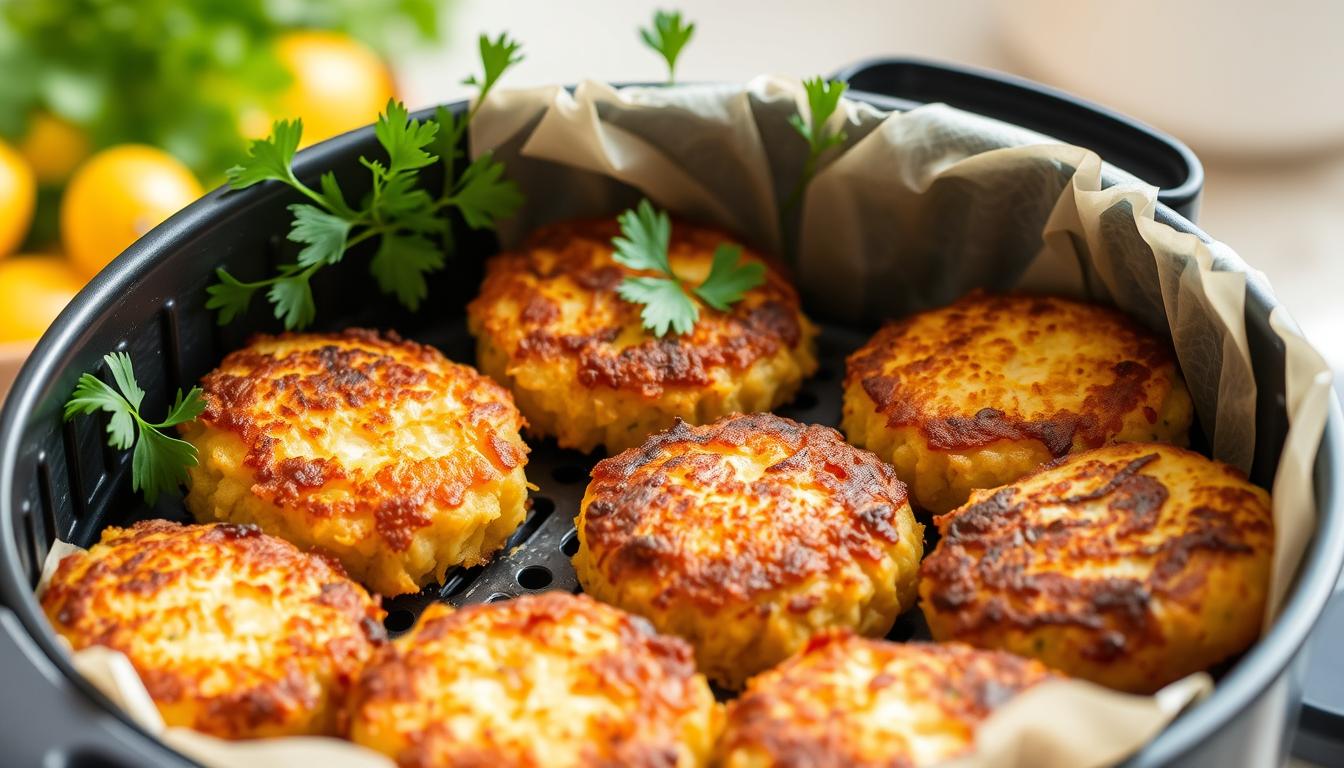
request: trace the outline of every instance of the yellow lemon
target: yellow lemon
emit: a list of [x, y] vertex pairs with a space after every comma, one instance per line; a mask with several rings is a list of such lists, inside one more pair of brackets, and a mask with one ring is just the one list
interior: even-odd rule
[[36, 184], [33, 172], [19, 154], [8, 145], [0, 140], [0, 257], [13, 252], [26, 236], [32, 220], [36, 195]]
[[304, 125], [303, 145], [309, 145], [373, 122], [395, 92], [392, 74], [375, 52], [356, 40], [335, 32], [305, 30], [285, 34], [278, 40], [277, 55], [294, 80], [280, 99], [277, 113], [282, 117], [301, 117]]
[[27, 131], [17, 148], [34, 172], [38, 182], [44, 185], [57, 184], [66, 180], [82, 160], [88, 156], [90, 149], [89, 137], [79, 127], [61, 118], [44, 111], [38, 111], [30, 119]]
[[149, 146], [128, 144], [113, 147], [97, 153], [76, 170], [62, 199], [60, 214], [61, 237], [70, 259], [83, 274], [91, 277], [140, 237], [203, 194], [200, 184], [185, 165], [161, 150]]
[[80, 274], [67, 262], [59, 257], [23, 255], [0, 261], [0, 343], [36, 340], [82, 287], [84, 282]]

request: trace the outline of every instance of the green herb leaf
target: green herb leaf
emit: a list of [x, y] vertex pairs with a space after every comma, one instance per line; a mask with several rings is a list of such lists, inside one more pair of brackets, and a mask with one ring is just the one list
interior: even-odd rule
[[198, 387], [194, 387], [184, 395], [179, 388], [175, 401], [166, 418], [155, 426], [159, 428], [167, 428], [196, 419], [203, 412], [205, 405], [202, 390]]
[[501, 33], [497, 39], [493, 41], [485, 34], [480, 34], [478, 42], [484, 72], [479, 79], [474, 74], [463, 80], [463, 84], [476, 86], [480, 89], [476, 101], [477, 105], [484, 101], [490, 91], [507, 70], [523, 60], [520, 43], [508, 37], [507, 33]]
[[815, 174], [819, 160], [826, 151], [843, 143], [848, 138], [844, 130], [832, 131], [827, 124], [838, 108], [840, 100], [847, 86], [845, 82], [824, 80], [820, 76], [803, 81], [808, 103], [808, 119], [797, 113], [790, 117], [789, 122], [793, 127], [808, 143], [808, 153], [805, 159], [802, 173], [790, 194], [780, 208], [781, 227], [799, 207], [807, 186]]
[[[487, 151], [458, 177], [453, 173], [471, 117], [504, 72], [522, 59], [519, 44], [503, 33], [495, 40], [481, 36], [482, 76], [467, 80], [481, 89], [471, 110], [462, 117], [440, 107], [434, 120], [412, 119], [404, 104], [391, 99], [375, 124], [375, 136], [388, 158], [359, 158], [372, 175], [370, 192], [356, 207], [349, 204], [334, 173], [323, 173], [317, 191], [301, 183], [293, 173], [292, 163], [301, 137], [299, 121], [277, 121], [271, 137], [254, 143], [246, 161], [228, 172], [231, 185], [240, 189], [269, 179], [284, 182], [312, 201], [289, 206], [293, 218], [288, 240], [303, 244], [295, 263], [282, 267], [277, 275], [252, 283], [241, 282], [222, 269], [216, 271], [220, 282], [208, 287], [207, 308], [217, 310], [220, 324], [228, 323], [246, 310], [254, 293], [263, 288], [275, 314], [288, 329], [304, 328], [314, 320], [316, 312], [310, 280], [317, 271], [342, 260], [347, 250], [369, 239], [379, 241], [369, 267], [383, 291], [395, 294], [403, 304], [415, 310], [426, 296], [426, 273], [442, 267], [453, 240], [441, 209], [455, 207], [470, 228], [493, 228], [499, 219], [512, 216], [523, 201], [516, 184], [504, 177], [504, 168]], [[445, 170], [444, 193], [436, 198], [422, 188], [419, 172], [441, 158]], [[435, 246], [426, 236], [441, 235], [442, 248]]]
[[[109, 445], [120, 450], [128, 449], [135, 441], [135, 427], [133, 415], [136, 409], [123, 395], [92, 374], [86, 373], [79, 378], [76, 387], [64, 408], [64, 416], [67, 421], [77, 414], [91, 414], [99, 410], [112, 414], [107, 427]], [[129, 360], [123, 352], [103, 358], [110, 369], [122, 364], [129, 365]]]
[[320, 188], [327, 207], [337, 215], [353, 221], [360, 218], [360, 214], [353, 209], [346, 203], [343, 193], [333, 172], [327, 171], [320, 177]]
[[390, 175], [409, 170], [415, 170], [432, 164], [438, 157], [425, 152], [424, 148], [432, 144], [440, 126], [432, 121], [422, 121], [410, 119], [409, 112], [401, 102], [390, 99], [384, 111], [379, 117], [375, 125], [375, 133], [379, 142], [388, 153], [389, 159], [386, 173]]
[[652, 28], [643, 28], [639, 30], [644, 43], [662, 56], [668, 66], [668, 83], [675, 82], [675, 70], [678, 56], [695, 31], [695, 23], [684, 23], [680, 11], [666, 12], [660, 10], [655, 12]]
[[624, 300], [643, 305], [640, 314], [644, 327], [651, 330], [661, 339], [670, 329], [677, 334], [683, 334], [691, 331], [699, 317], [698, 307], [686, 294], [679, 281], [674, 278], [628, 277], [618, 287], [618, 293]]
[[197, 452], [190, 443], [167, 436], [160, 431], [196, 418], [205, 408], [200, 388], [193, 388], [184, 395], [179, 389], [167, 417], [160, 423], [149, 423], [138, 411], [145, 394], [136, 381], [131, 360], [124, 352], [117, 352], [103, 357], [116, 385], [116, 390], [88, 372], [82, 375], [64, 409], [64, 417], [67, 421], [79, 414], [90, 414], [101, 411], [111, 414], [108, 426], [109, 445], [121, 451], [134, 446], [132, 461], [132, 485], [134, 490], [142, 491], [146, 501], [152, 505], [160, 493], [176, 488], [187, 479], [187, 468], [197, 464]]
[[370, 262], [370, 270], [384, 292], [395, 294], [400, 302], [414, 312], [427, 295], [427, 283], [424, 275], [444, 267], [445, 258], [443, 253], [432, 241], [420, 236], [387, 235], [382, 238], [378, 251]]
[[492, 153], [487, 151], [480, 155], [463, 173], [456, 191], [447, 201], [461, 212], [467, 224], [474, 229], [495, 228], [497, 220], [510, 218], [522, 204], [523, 198], [515, 183], [502, 177], [505, 168], [502, 163], [494, 161]]
[[316, 309], [309, 281], [311, 273], [305, 270], [301, 272], [291, 272], [273, 280], [267, 293], [268, 300], [274, 307], [274, 316], [282, 321], [287, 329], [301, 329], [307, 327], [315, 319]]
[[[624, 300], [642, 305], [641, 318], [645, 327], [661, 338], [671, 329], [678, 334], [690, 332], [699, 317], [699, 308], [671, 267], [668, 253], [671, 230], [670, 220], [665, 212], [658, 211], [645, 199], [633, 210], [627, 210], [618, 217], [622, 235], [613, 239], [613, 259], [627, 268], [660, 272], [664, 277], [633, 276], [625, 278], [618, 288], [618, 293]], [[693, 292], [708, 306], [725, 312], [748, 291], [765, 281], [765, 266], [759, 262], [741, 263], [741, 247], [723, 242], [716, 248], [709, 275]]]
[[160, 493], [174, 490], [187, 481], [188, 475], [187, 468], [198, 464], [195, 446], [189, 443], [166, 435], [154, 428], [142, 422], [139, 438], [134, 448], [132, 459], [132, 489], [142, 491], [147, 504], [154, 504]]
[[664, 212], [655, 210], [648, 200], [644, 198], [634, 210], [627, 210], [617, 218], [623, 237], [617, 237], [612, 242], [615, 247], [614, 260], [618, 263], [633, 269], [657, 271], [669, 277], [673, 276], [668, 257], [671, 226], [669, 216]]
[[304, 204], [295, 204], [288, 207], [294, 216], [288, 236], [289, 241], [306, 244], [296, 259], [299, 265], [305, 267], [335, 264], [341, 260], [352, 225], [351, 221], [338, 215], [326, 212], [312, 205]]
[[207, 287], [208, 298], [205, 307], [210, 310], [218, 311], [217, 322], [221, 325], [227, 325], [237, 316], [246, 312], [252, 297], [259, 285], [240, 282], [223, 268], [218, 268], [215, 273], [220, 282]]
[[273, 124], [272, 133], [267, 139], [252, 140], [246, 160], [228, 169], [226, 175], [229, 186], [234, 189], [242, 189], [267, 180], [275, 180], [287, 183], [294, 183], [291, 165], [302, 135], [302, 123], [300, 119], [293, 120], [278, 120]]
[[708, 305], [720, 311], [728, 311], [733, 303], [741, 300], [746, 292], [763, 283], [765, 278], [765, 266], [758, 262], [741, 263], [741, 247], [723, 242], [715, 250], [710, 273], [706, 278], [695, 290], [695, 294]]
[[824, 80], [818, 76], [802, 82], [808, 99], [809, 117], [807, 121], [797, 114], [791, 116], [790, 123], [808, 141], [811, 154], [818, 155], [830, 148], [841, 143], [847, 138], [843, 130], [831, 132], [827, 124], [839, 105], [839, 101], [847, 86], [845, 82]]
[[419, 219], [424, 216], [434, 218], [433, 201], [428, 192], [415, 186], [419, 180], [415, 174], [401, 173], [390, 178], [380, 188], [377, 200], [376, 214], [382, 221], [395, 221], [400, 226], [405, 227], [411, 224], [404, 219], [417, 218], [417, 231], [421, 230]]

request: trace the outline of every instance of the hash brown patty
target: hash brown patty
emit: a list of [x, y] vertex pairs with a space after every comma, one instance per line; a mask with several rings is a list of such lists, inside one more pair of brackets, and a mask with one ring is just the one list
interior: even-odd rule
[[[649, 434], [670, 427], [677, 418], [697, 425], [734, 412], [767, 411], [792, 399], [803, 379], [815, 372], [815, 328], [802, 313], [797, 292], [770, 261], [743, 247], [741, 260], [766, 264], [766, 279], [724, 313], [702, 304], [698, 321], [690, 333], [656, 338], [642, 326], [640, 305], [624, 301], [616, 291], [624, 278], [648, 274], [617, 264], [611, 240], [620, 233], [613, 219], [559, 223], [537, 231], [522, 248], [489, 258], [481, 293], [468, 305], [468, 326], [476, 339], [480, 369], [508, 386], [535, 434], [554, 437], [560, 446], [589, 452], [601, 445], [611, 454], [640, 444]], [[716, 247], [728, 241], [723, 233], [682, 222], [673, 223], [668, 256], [675, 273], [690, 285], [701, 282], [709, 272]]]
[[361, 668], [385, 638], [382, 610], [364, 589], [346, 577], [338, 566], [252, 527], [229, 524], [185, 525], [154, 519], [126, 528], [106, 527], [98, 544], [62, 559], [40, 601], [57, 632], [77, 651], [97, 644], [127, 655], [168, 725], [187, 727], [227, 739], [290, 735], [337, 735], [340, 710]]
[[190, 470], [186, 504], [198, 520], [253, 523], [304, 548], [321, 550], [339, 559], [349, 573], [371, 589], [387, 596], [413, 592], [426, 584], [442, 580], [448, 567], [483, 563], [503, 545], [525, 516], [527, 447], [518, 433], [524, 423], [506, 390], [469, 367], [449, 361], [434, 348], [373, 331], [352, 329], [340, 333], [257, 336], [248, 346], [229, 354], [202, 382], [206, 406], [200, 418], [182, 428], [184, 438], [196, 446], [201, 462]]
[[950, 305], [890, 323], [847, 359], [842, 428], [853, 444], [870, 449], [895, 466], [899, 477], [909, 485], [915, 505], [942, 513], [964, 503], [972, 489], [1002, 486], [1054, 458], [1114, 442], [1149, 441], [1185, 445], [1193, 414], [1192, 403], [1169, 345], [1114, 309], [1047, 296], [993, 295], [976, 292]]
[[935, 520], [942, 538], [920, 568], [921, 605], [935, 641], [955, 640], [1034, 657], [1063, 672], [1124, 691], [1144, 693], [1225, 660], [1247, 648], [1258, 636], [1268, 594], [1274, 534], [1269, 496], [1235, 469], [1190, 451], [1166, 445], [1126, 443], [1069, 456], [1010, 485], [974, 493], [968, 504]]
[[902, 484], [891, 469], [872, 454], [849, 446], [834, 429], [804, 425], [772, 414], [735, 415], [697, 428], [683, 423], [595, 466], [577, 521], [579, 548], [573, 559], [580, 584], [594, 597], [648, 618], [660, 631], [685, 637], [695, 648], [699, 666], [714, 683], [738, 689], [747, 677], [787, 657], [823, 628], [846, 627], [868, 636], [883, 636], [915, 598], [915, 575], [923, 551], [922, 526], [916, 523]]
[[1005, 653], [977, 650], [961, 644], [898, 643], [866, 639], [842, 632], [818, 635], [797, 655], [751, 680], [744, 694], [729, 705], [727, 723], [717, 751], [717, 765], [723, 768], [776, 768], [787, 765], [814, 768], [917, 768], [936, 765], [970, 751], [977, 728], [995, 709], [1028, 688], [1053, 676], [1040, 663]]
[[424, 612], [414, 630], [385, 647], [365, 671], [357, 687], [350, 712], [352, 741], [391, 756], [403, 767], [520, 768], [599, 766], [638, 768], [695, 768], [707, 762], [723, 715], [704, 678], [696, 673], [690, 648], [679, 639], [656, 635], [647, 622], [583, 596], [552, 592], [457, 609], [435, 602]]

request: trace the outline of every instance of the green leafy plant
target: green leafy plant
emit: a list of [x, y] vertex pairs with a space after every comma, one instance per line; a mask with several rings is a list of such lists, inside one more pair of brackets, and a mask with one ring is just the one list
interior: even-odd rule
[[689, 333], [699, 318], [699, 307], [692, 295], [716, 310], [727, 311], [750, 290], [764, 282], [765, 266], [758, 262], [741, 263], [741, 247], [728, 243], [720, 243], [714, 252], [710, 274], [688, 294], [682, 279], [673, 272], [668, 255], [671, 230], [670, 220], [666, 212], [657, 211], [646, 198], [635, 209], [626, 211], [618, 217], [622, 236], [613, 239], [615, 261], [632, 269], [656, 272], [659, 276], [627, 276], [617, 290], [623, 300], [642, 305], [641, 316], [644, 327], [662, 338], [670, 330], [677, 334]]
[[832, 131], [827, 125], [837, 109], [847, 84], [840, 81], [823, 80], [820, 76], [803, 81], [808, 103], [808, 115], [806, 119], [800, 114], [794, 114], [788, 121], [807, 143], [808, 151], [800, 177], [783, 208], [786, 213], [797, 208], [808, 185], [815, 174], [819, 160], [825, 152], [843, 143], [848, 137], [843, 130]]
[[180, 388], [166, 417], [158, 423], [148, 422], [139, 411], [145, 392], [137, 383], [130, 358], [123, 351], [104, 356], [104, 360], [116, 385], [115, 389], [92, 374], [84, 373], [64, 408], [64, 417], [67, 421], [79, 414], [91, 414], [101, 411], [111, 414], [107, 428], [109, 445], [119, 450], [134, 448], [132, 460], [132, 484], [134, 490], [142, 491], [146, 502], [153, 504], [161, 492], [174, 490], [187, 479], [187, 468], [197, 464], [197, 451], [190, 443], [169, 436], [162, 431], [194, 419], [204, 410], [202, 391], [194, 387], [184, 395]]
[[180, 0], [43, 0], [31, 2], [0, 2], [0, 135], [13, 142], [23, 135], [30, 116], [40, 110], [55, 114], [86, 132], [95, 148], [126, 142], [146, 143], [163, 148], [188, 165], [203, 181], [217, 180], [247, 147], [241, 128], [247, 113], [283, 91], [291, 77], [274, 54], [275, 41], [287, 31], [298, 29], [337, 30], [361, 39], [384, 53], [412, 43], [437, 39], [448, 0], [238, 0], [184, 3]]
[[668, 84], [675, 82], [676, 62], [682, 50], [692, 37], [696, 25], [692, 22], [684, 22], [680, 11], [667, 12], [659, 10], [655, 12], [651, 28], [640, 28], [640, 35], [645, 44], [656, 52], [665, 60], [668, 70]]
[[[515, 184], [503, 177], [504, 167], [487, 151], [456, 175], [454, 162], [461, 157], [459, 142], [487, 94], [507, 69], [521, 60], [519, 44], [502, 35], [495, 42], [481, 36], [482, 77], [467, 80], [481, 89], [471, 110], [460, 120], [442, 108], [434, 120], [414, 120], [401, 102], [391, 101], [375, 125], [375, 135], [387, 159], [360, 158], [372, 176], [372, 192], [357, 206], [348, 203], [333, 172], [321, 176], [318, 190], [297, 179], [291, 166], [302, 134], [301, 121], [277, 121], [269, 138], [253, 142], [248, 158], [227, 172], [230, 187], [240, 190], [265, 181], [278, 181], [298, 191], [311, 202], [289, 205], [293, 218], [287, 239], [303, 245], [294, 263], [283, 266], [276, 275], [253, 282], [242, 282], [222, 268], [217, 270], [218, 282], [208, 288], [207, 308], [217, 310], [219, 323], [226, 324], [248, 308], [253, 295], [262, 290], [287, 329], [303, 329], [315, 319], [316, 311], [310, 280], [322, 268], [339, 263], [350, 249], [373, 238], [379, 242], [368, 268], [383, 292], [395, 295], [405, 307], [415, 311], [427, 295], [426, 275], [443, 267], [451, 245], [443, 212], [455, 209], [471, 229], [494, 228], [499, 219], [511, 217], [523, 200]], [[447, 171], [443, 193], [436, 199], [419, 187], [419, 171], [441, 159]]]

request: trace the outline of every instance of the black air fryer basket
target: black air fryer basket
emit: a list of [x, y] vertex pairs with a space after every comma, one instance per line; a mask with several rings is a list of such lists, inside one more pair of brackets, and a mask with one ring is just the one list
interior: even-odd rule
[[[0, 764], [8, 766], [167, 766], [188, 762], [128, 721], [73, 670], [32, 594], [45, 555], [56, 537], [87, 547], [105, 526], [153, 516], [186, 519], [180, 498], [164, 498], [151, 510], [130, 490], [130, 456], [107, 448], [100, 418], [62, 422], [61, 409], [81, 371], [100, 371], [102, 354], [119, 348], [130, 355], [147, 394], [146, 411], [159, 413], [174, 390], [189, 387], [254, 332], [277, 330], [264, 302], [225, 328], [203, 306], [216, 267], [226, 265], [243, 280], [259, 277], [294, 257], [286, 240], [292, 192], [278, 185], [263, 185], [240, 192], [214, 191], [137, 242], [88, 285], [42, 339], [18, 378], [0, 417], [0, 690]], [[1330, 596], [1344, 559], [1344, 427], [1337, 404], [1332, 409], [1315, 465], [1315, 487], [1320, 521], [1290, 597], [1274, 627], [1220, 678], [1215, 694], [1184, 714], [1130, 761], [1130, 765], [1259, 766], [1283, 760], [1296, 715], [1305, 656], [1299, 651]], [[851, 97], [885, 109], [902, 109], [937, 100], [1096, 150], [1109, 163], [1160, 187], [1157, 221], [1207, 240], [1194, 223], [1203, 172], [1192, 152], [1173, 139], [1115, 113], [1025, 81], [916, 61], [888, 60], [855, 65], [838, 75], [851, 83]], [[429, 601], [487, 602], [542, 589], [578, 589], [568, 558], [576, 546], [572, 524], [593, 457], [535, 444], [527, 475], [540, 486], [526, 521], [499, 559], [481, 568], [451, 571], [444, 584], [388, 602], [388, 630], [404, 631]], [[322, 331], [357, 325], [387, 329], [439, 346], [454, 360], [472, 361], [472, 347], [463, 325], [464, 306], [480, 285], [482, 259], [497, 248], [492, 236], [461, 229], [457, 261], [431, 279], [432, 304], [414, 315], [369, 290], [358, 258], [315, 279]], [[1268, 324], [1275, 299], [1251, 280], [1245, 314], [1259, 397], [1253, 481], [1270, 486], [1286, 430], [1283, 345]], [[803, 421], [837, 424], [843, 359], [872, 329], [828, 327], [821, 338], [822, 370], [781, 413]], [[333, 169], [351, 194], [361, 194], [359, 156], [378, 149], [371, 127], [314, 146], [300, 155], [298, 175], [308, 182]], [[919, 617], [906, 614], [891, 634], [899, 640], [919, 631]], [[436, 188], [441, 181], [428, 171], [425, 183]], [[1239, 262], [1218, 265], [1222, 269], [1247, 269]]]

